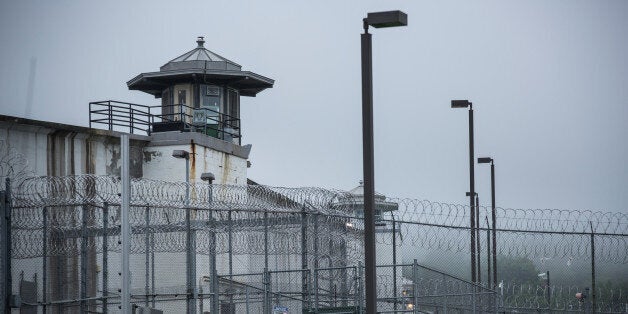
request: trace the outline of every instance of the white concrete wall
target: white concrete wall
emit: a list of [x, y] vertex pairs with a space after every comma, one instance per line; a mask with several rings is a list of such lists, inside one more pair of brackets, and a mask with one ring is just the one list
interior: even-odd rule
[[185, 160], [172, 157], [173, 150], [185, 150], [190, 152], [190, 183], [201, 183], [201, 174], [207, 172], [213, 173], [216, 179], [213, 184], [246, 185], [247, 163], [246, 159], [242, 158], [195, 144], [187, 145], [152, 146], [144, 148], [144, 162], [143, 169], [145, 178], [159, 180], [181, 182], [185, 181]]

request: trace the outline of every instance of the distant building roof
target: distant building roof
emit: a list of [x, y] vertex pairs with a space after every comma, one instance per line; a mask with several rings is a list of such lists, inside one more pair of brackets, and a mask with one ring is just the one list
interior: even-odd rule
[[[358, 186], [348, 191], [348, 195], [345, 195], [336, 200], [332, 206], [342, 206], [346, 207], [349, 206], [354, 207], [358, 209], [363, 209], [365, 200], [364, 197], [364, 185], [361, 179]], [[384, 211], [392, 211], [398, 209], [398, 203], [394, 202], [386, 201], [386, 196], [380, 193], [375, 192], [374, 198], [375, 200], [375, 208]]]

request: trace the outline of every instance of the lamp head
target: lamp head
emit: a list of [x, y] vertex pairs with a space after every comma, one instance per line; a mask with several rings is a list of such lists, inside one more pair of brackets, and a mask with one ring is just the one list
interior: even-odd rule
[[189, 159], [189, 152], [184, 150], [173, 150], [172, 155], [172, 156], [176, 158]]
[[494, 160], [490, 157], [481, 157], [477, 159], [477, 162], [480, 164], [488, 163], [492, 163], [493, 161]]
[[470, 101], [466, 100], [452, 100], [451, 103], [451, 108], [466, 108], [472, 105], [472, 104]]
[[215, 179], [215, 177], [213, 173], [209, 172], [207, 173], [202, 173], [201, 176], [201, 180], [205, 181], [209, 181], [210, 185]]
[[395, 10], [396, 11], [375, 12], [367, 14], [366, 23], [371, 26], [375, 28], [381, 28], [403, 26], [407, 26], [407, 14], [399, 10]]

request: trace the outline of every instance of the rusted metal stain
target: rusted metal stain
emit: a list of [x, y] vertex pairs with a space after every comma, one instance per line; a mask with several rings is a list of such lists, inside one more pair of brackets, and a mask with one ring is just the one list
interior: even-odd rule
[[195, 181], [195, 177], [196, 169], [195, 171], [196, 165], [196, 146], [193, 140], [191, 140], [190, 147], [190, 182], [194, 182]]
[[228, 184], [227, 180], [228, 180], [230, 169], [230, 155], [226, 154], [223, 154], [223, 163], [222, 167], [223, 173], [222, 177], [221, 184]]

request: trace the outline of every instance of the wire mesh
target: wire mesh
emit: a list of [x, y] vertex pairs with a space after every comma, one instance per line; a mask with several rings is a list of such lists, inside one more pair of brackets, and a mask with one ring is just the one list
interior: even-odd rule
[[[355, 209], [363, 205], [347, 192], [312, 188], [283, 188], [254, 185], [238, 186], [174, 183], [136, 178], [131, 184], [132, 194], [130, 217], [132, 234], [131, 244], [132, 301], [136, 306], [157, 308], [170, 313], [180, 312], [190, 303], [197, 312], [216, 306], [227, 313], [244, 311], [269, 313], [275, 310], [307, 311], [332, 308], [359, 311], [362, 301], [363, 221]], [[480, 277], [478, 283], [470, 283], [468, 207], [427, 201], [388, 198], [387, 202], [398, 203], [398, 210], [382, 212], [377, 223], [378, 295], [378, 310], [392, 312], [427, 310], [466, 311], [475, 301], [475, 309], [492, 312], [496, 305], [505, 310], [558, 309], [569, 310], [592, 306], [592, 295], [584, 302], [576, 301], [573, 295], [591, 285], [591, 236], [595, 238], [595, 258], [598, 278], [595, 307], [601, 312], [620, 312], [626, 303], [626, 278], [628, 219], [626, 214], [585, 211], [497, 209], [498, 287], [493, 285], [489, 245], [491, 226], [479, 228]], [[14, 277], [13, 290], [26, 295], [34, 289], [33, 305], [53, 311], [76, 312], [117, 312], [120, 300], [120, 179], [113, 177], [81, 175], [68, 177], [33, 177], [19, 180], [12, 193], [12, 256]], [[523, 276], [509, 276], [510, 264], [531, 266]], [[544, 285], [537, 272], [551, 271], [552, 284]], [[187, 271], [193, 272], [194, 283], [185, 281]], [[192, 234], [193, 242], [186, 241], [188, 224]], [[212, 280], [214, 266], [218, 275], [215, 287]], [[482, 207], [480, 213], [487, 216], [491, 209]], [[190, 211], [190, 220], [186, 221], [186, 211]], [[419, 264], [407, 264], [416, 258]], [[392, 255], [398, 258], [393, 267]]]

